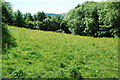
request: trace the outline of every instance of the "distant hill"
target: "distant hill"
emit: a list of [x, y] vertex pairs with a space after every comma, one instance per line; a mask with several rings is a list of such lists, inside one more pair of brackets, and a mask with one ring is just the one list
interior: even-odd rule
[[47, 17], [48, 15], [53, 16], [55, 16], [59, 14], [51, 13], [46, 13]]
[[51, 16], [55, 16], [60, 15], [63, 19], [65, 17], [66, 13], [57, 14], [53, 13], [46, 13], [46, 16], [50, 15]]
[[61, 13], [60, 15], [64, 18], [66, 15], [66, 13]]

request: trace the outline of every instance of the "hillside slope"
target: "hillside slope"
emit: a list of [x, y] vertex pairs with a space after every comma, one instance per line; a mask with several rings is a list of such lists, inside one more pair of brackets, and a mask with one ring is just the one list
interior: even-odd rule
[[8, 50], [3, 55], [3, 65], [2, 63], [3, 68], [2, 77], [5, 78], [54, 78], [82, 78], [80, 77], [87, 78], [118, 78], [118, 60], [117, 39], [109, 38], [96, 38], [79, 36], [61, 33], [47, 32], [43, 31], [33, 30], [22, 28], [14, 27], [9, 26], [9, 30], [11, 35], [16, 39], [15, 41], [17, 45], [17, 46], [12, 48]]
[[57, 14], [53, 13], [46, 13], [46, 16], [50, 15], [51, 16], [55, 16], [60, 15], [63, 19], [65, 17], [66, 13]]

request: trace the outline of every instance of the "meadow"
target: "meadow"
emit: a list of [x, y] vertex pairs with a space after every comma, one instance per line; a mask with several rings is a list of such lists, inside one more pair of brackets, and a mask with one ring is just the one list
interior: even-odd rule
[[5, 52], [2, 55], [2, 78], [118, 78], [118, 38], [95, 38], [86, 36], [82, 36], [69, 34], [52, 32], [48, 31], [32, 30], [31, 29], [21, 28], [13, 26], [9, 26], [8, 29], [10, 33], [15, 39], [17, 46], [14, 47], [9, 49]]

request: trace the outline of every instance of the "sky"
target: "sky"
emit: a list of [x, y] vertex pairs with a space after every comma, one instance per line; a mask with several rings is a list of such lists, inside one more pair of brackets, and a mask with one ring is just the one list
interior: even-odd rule
[[42, 11], [46, 13], [57, 13], [55, 14], [65, 13], [74, 8], [79, 4], [81, 4], [85, 2], [86, 1], [94, 1], [99, 2], [103, 0], [5, 0], [6, 2], [10, 2], [12, 5], [13, 11], [15, 11], [19, 10], [23, 13], [28, 13], [28, 12], [32, 14], [36, 13], [40, 11]]

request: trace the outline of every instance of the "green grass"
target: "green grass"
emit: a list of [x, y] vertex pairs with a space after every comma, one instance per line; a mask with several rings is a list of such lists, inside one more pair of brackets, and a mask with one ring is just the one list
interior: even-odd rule
[[84, 78], [118, 78], [118, 42], [117, 38], [100, 38], [86, 37], [74, 35], [60, 33], [40, 31], [38, 30], [33, 30], [22, 28], [8, 26], [10, 33], [16, 40], [15, 41], [17, 44], [17, 46], [10, 49], [2, 55], [2, 77], [5, 78], [80, 78], [81, 76]]

